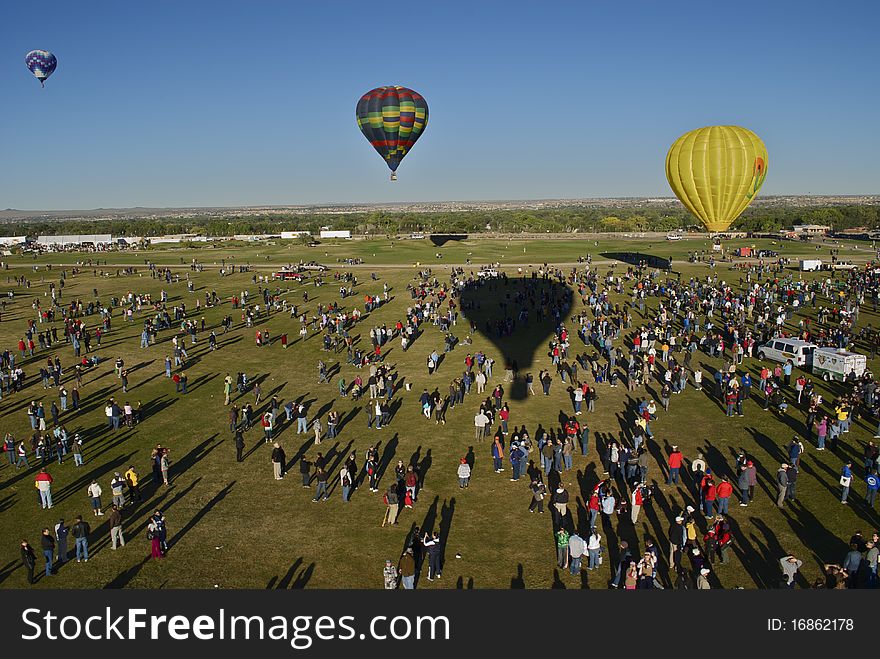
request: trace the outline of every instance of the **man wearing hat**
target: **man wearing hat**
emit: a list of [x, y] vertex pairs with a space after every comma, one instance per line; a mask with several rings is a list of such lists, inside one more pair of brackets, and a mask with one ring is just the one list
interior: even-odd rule
[[396, 590], [398, 583], [398, 569], [393, 565], [393, 561], [390, 559], [386, 559], [383, 572], [384, 584], [384, 589]]
[[709, 569], [704, 567], [699, 572], [697, 579], [697, 589], [712, 589], [707, 578], [710, 571]]
[[783, 507], [788, 489], [789, 480], [788, 475], [788, 464], [782, 463], [776, 474], [776, 482], [778, 491], [776, 504], [779, 508]]
[[670, 545], [669, 552], [669, 566], [675, 565], [675, 553], [683, 548], [687, 539], [686, 529], [684, 525], [684, 517], [679, 515], [671, 526], [669, 532], [669, 541]]

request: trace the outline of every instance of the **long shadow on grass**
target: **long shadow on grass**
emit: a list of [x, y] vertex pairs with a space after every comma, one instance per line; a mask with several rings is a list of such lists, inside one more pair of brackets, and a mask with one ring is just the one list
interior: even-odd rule
[[221, 501], [227, 496], [234, 486], [237, 481], [232, 481], [221, 490], [213, 497], [176, 533], [169, 539], [168, 544], [169, 549], [173, 547], [194, 527]]
[[304, 589], [313, 575], [316, 564], [312, 562], [296, 576], [295, 576], [304, 561], [303, 557], [299, 557], [294, 562], [283, 577], [276, 576], [271, 578], [267, 584], [265, 589], [277, 589], [281, 590], [294, 589]]

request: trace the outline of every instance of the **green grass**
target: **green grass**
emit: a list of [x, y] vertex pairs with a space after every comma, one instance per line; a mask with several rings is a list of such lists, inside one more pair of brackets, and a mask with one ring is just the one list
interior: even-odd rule
[[[422, 578], [419, 588], [477, 587], [604, 587], [610, 575], [610, 561], [584, 579], [556, 572], [550, 515], [528, 515], [528, 483], [493, 473], [488, 442], [474, 445], [472, 420], [477, 400], [475, 392], [439, 426], [422, 419], [417, 399], [423, 387], [444, 389], [460, 370], [466, 347], [457, 348], [430, 378], [423, 363], [432, 349], [442, 350], [442, 334], [431, 325], [405, 355], [394, 340], [387, 358], [412, 385], [390, 427], [368, 431], [361, 402], [339, 398], [336, 385], [317, 385], [316, 361], [321, 357], [319, 336], [282, 350], [278, 343], [261, 349], [229, 303], [202, 312], [209, 327], [231, 312], [236, 324], [215, 353], [208, 352], [206, 332], [190, 352], [189, 395], [178, 395], [162, 371], [173, 331], [160, 332], [158, 346], [138, 349], [143, 312], [130, 325], [117, 316], [98, 353], [105, 361], [85, 378], [82, 414], [61, 417], [69, 431], [86, 434], [85, 467], [51, 465], [56, 505], [49, 513], [36, 505], [32, 474], [0, 468], [0, 525], [5, 530], [0, 561], [0, 586], [21, 587], [27, 584], [18, 559], [18, 540], [28, 538], [37, 550], [40, 528], [90, 512], [85, 488], [96, 477], [108, 494], [111, 474], [133, 463], [148, 482], [150, 448], [157, 443], [172, 447], [172, 487], [156, 491], [146, 486], [147, 502], [125, 516], [126, 548], [110, 552], [107, 525], [94, 524], [93, 561], [65, 566], [52, 580], [42, 579], [35, 587], [270, 587], [381, 588], [384, 559], [399, 557], [411, 525], [442, 530], [446, 539], [444, 579], [431, 583]], [[68, 278], [63, 299], [92, 299], [96, 287], [101, 300], [130, 291], [157, 294], [164, 286], [142, 265], [147, 258], [193, 278], [197, 291], [188, 295], [185, 283], [167, 285], [172, 304], [185, 300], [192, 316], [195, 301], [214, 289], [224, 299], [244, 289], [257, 294], [252, 272], [220, 278], [217, 273], [222, 258], [270, 269], [301, 259], [317, 259], [336, 269], [336, 258], [364, 257], [357, 294], [342, 304], [361, 304], [364, 293], [381, 293], [383, 281], [392, 286], [393, 301], [366, 317], [353, 331], [369, 346], [368, 328], [383, 323], [392, 326], [411, 304], [407, 290], [416, 262], [431, 266], [442, 281], [452, 263], [570, 263], [580, 255], [626, 250], [672, 255], [683, 277], [707, 275], [708, 267], [683, 265], [688, 250], [705, 249], [706, 240], [649, 243], [624, 241], [511, 241], [473, 240], [437, 248], [424, 241], [357, 241], [311, 248], [289, 245], [225, 245], [218, 249], [169, 249], [104, 255], [62, 254], [37, 258], [10, 257], [7, 276], [29, 276], [30, 289], [5, 283], [17, 295], [0, 320], [0, 346], [14, 348], [37, 298], [45, 305], [49, 281], [57, 281], [59, 266], [98, 257], [111, 265], [88, 267]], [[816, 578], [821, 562], [843, 560], [845, 541], [857, 527], [867, 534], [880, 520], [864, 508], [858, 478], [848, 507], [839, 505], [837, 478], [842, 456], [807, 448], [799, 485], [799, 505], [779, 511], [768, 496], [785, 441], [802, 430], [803, 415], [795, 411], [784, 419], [747, 402], [745, 418], [727, 419], [710, 396], [691, 389], [676, 397], [655, 424], [649, 479], [664, 482], [656, 461], [666, 444], [678, 444], [689, 458], [702, 448], [716, 473], [730, 467], [736, 450], [744, 448], [758, 460], [761, 483], [755, 505], [731, 509], [737, 543], [733, 563], [715, 574], [722, 587], [773, 587], [778, 581], [778, 558], [791, 551], [804, 559], [804, 576]], [[387, 486], [398, 458], [427, 468], [423, 491], [414, 509], [402, 511], [398, 528], [379, 528], [384, 509], [380, 495], [361, 488], [345, 506], [336, 485], [330, 501], [316, 505], [300, 484], [296, 464], [283, 482], [273, 481], [268, 449], [257, 428], [247, 433], [247, 461], [236, 464], [223, 397], [223, 376], [241, 370], [264, 379], [264, 398], [309, 399], [312, 413], [334, 407], [344, 419], [353, 414], [337, 441], [325, 441], [319, 449], [342, 460], [354, 449], [362, 466], [366, 447], [378, 441], [395, 448], [381, 485]], [[640, 541], [649, 533], [665, 548], [670, 514], [690, 499], [684, 489], [665, 486], [634, 532], [627, 520], [602, 532], [605, 541], [619, 537]], [[55, 392], [43, 390], [37, 372], [46, 352], [27, 362], [29, 388], [0, 402], [4, 430], [22, 439], [31, 434], [25, 410], [30, 399], [50, 402]], [[601, 385], [596, 414], [582, 417], [594, 435], [616, 435], [630, 427], [626, 388]], [[511, 402], [511, 425], [555, 425], [560, 411], [570, 412], [567, 396], [557, 378], [551, 396]], [[150, 413], [134, 430], [105, 431], [103, 405], [109, 396], [141, 403]], [[173, 546], [165, 562], [147, 561], [146, 518], [157, 505], [165, 511]], [[573, 496], [589, 492], [602, 470], [594, 447], [562, 477]], [[306, 308], [339, 299], [332, 279], [326, 286], [280, 284], [293, 302], [301, 302], [303, 288], [315, 297]], [[312, 459], [318, 450], [293, 425], [279, 434], [289, 459], [304, 452]], [[873, 426], [861, 419], [844, 438], [845, 452], [860, 465], [861, 443], [873, 434]], [[458, 489], [455, 468], [472, 445], [477, 459], [470, 489]], [[258, 326], [297, 340], [298, 323], [279, 313]], [[130, 394], [124, 396], [112, 369], [117, 355], [132, 369]], [[532, 372], [549, 365], [544, 341], [523, 338], [533, 352]], [[813, 245], [785, 243], [781, 252], [794, 258], [817, 253]], [[865, 243], [845, 245], [840, 258], [869, 258]], [[478, 333], [471, 350], [482, 349], [501, 361], [497, 347]], [[64, 345], [57, 351], [69, 375], [73, 351]], [[715, 272], [735, 285], [739, 276], [722, 263]], [[859, 325], [880, 322], [875, 315], [863, 309]], [[138, 274], [115, 276], [120, 265], [136, 266]], [[203, 273], [188, 270], [192, 257], [207, 265]], [[830, 405], [837, 388], [819, 387]], [[351, 383], [356, 370], [342, 364], [342, 374]], [[380, 274], [380, 282], [369, 282], [371, 269]], [[768, 243], [742, 240], [729, 245]], [[583, 309], [576, 298], [572, 315]], [[84, 318], [93, 329], [98, 317]], [[756, 360], [746, 363], [756, 373]]]

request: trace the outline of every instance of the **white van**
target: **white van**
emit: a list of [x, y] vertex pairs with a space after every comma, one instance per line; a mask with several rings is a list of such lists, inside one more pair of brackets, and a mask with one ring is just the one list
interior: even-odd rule
[[822, 267], [822, 261], [819, 259], [806, 259], [800, 261], [800, 271], [819, 271]]
[[768, 359], [779, 362], [784, 362], [791, 360], [794, 365], [799, 366], [805, 366], [812, 362], [813, 353], [818, 346], [815, 344], [796, 339], [788, 338], [777, 338], [769, 341], [765, 344], [758, 347], [757, 355], [760, 360]]
[[813, 354], [812, 365], [812, 373], [821, 376], [825, 381], [832, 380], [843, 381], [853, 371], [856, 377], [860, 377], [867, 368], [867, 360], [865, 356], [857, 353], [850, 352], [844, 349], [826, 348], [816, 348]]
[[682, 239], [682, 234], [672, 233], [666, 236], [666, 240], [671, 241], [678, 241]]

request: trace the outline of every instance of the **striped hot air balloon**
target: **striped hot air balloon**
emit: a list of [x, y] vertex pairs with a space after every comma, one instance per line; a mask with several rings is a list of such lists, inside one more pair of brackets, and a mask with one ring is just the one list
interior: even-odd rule
[[425, 99], [415, 91], [401, 86], [383, 86], [372, 90], [363, 95], [357, 105], [356, 114], [359, 128], [369, 142], [383, 158], [391, 171], [391, 181], [396, 180], [396, 171], [402, 159], [407, 155], [424, 131], [428, 120], [428, 108]]
[[709, 126], [690, 131], [676, 140], [669, 150], [666, 161], [666, 172], [669, 185], [680, 200], [702, 223], [711, 232], [725, 231], [748, 206], [761, 188], [767, 174], [768, 158], [766, 146], [756, 134], [740, 126]]

